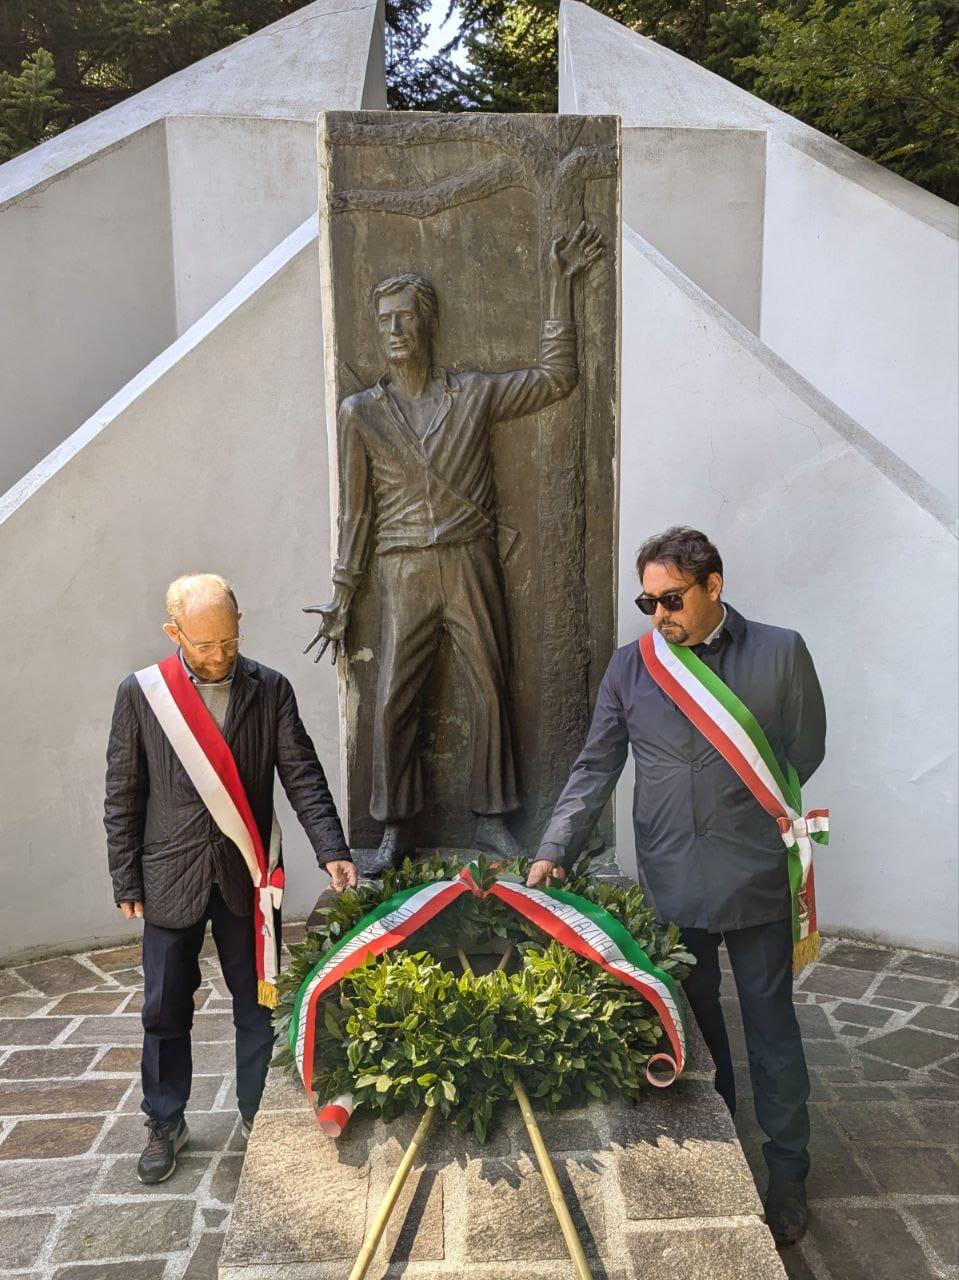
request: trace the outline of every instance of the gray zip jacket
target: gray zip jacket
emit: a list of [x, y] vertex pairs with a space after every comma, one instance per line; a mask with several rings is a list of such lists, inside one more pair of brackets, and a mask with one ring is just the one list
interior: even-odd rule
[[[659, 921], [722, 932], [787, 918], [790, 913], [786, 850], [775, 821], [764, 811], [728, 764], [655, 683], [645, 667], [636, 642], [615, 650], [600, 686], [589, 734], [544, 834], [538, 857], [569, 864], [582, 848], [622, 772], [631, 746], [636, 768], [633, 811], [639, 877]], [[826, 722], [823, 698], [813, 662], [799, 633], [748, 620], [728, 605], [724, 629], [712, 645], [694, 649], [706, 664], [739, 696], [761, 725], [781, 766], [791, 761], [803, 785], [824, 759]], [[816, 797], [816, 807], [826, 806], [826, 798]]]

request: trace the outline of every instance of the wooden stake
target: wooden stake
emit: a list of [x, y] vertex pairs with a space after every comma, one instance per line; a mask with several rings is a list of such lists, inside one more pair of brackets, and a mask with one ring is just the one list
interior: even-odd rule
[[[577, 1280], [591, 1280], [591, 1275], [581, 1241], [574, 1225], [553, 1164], [526, 1090], [521, 1082], [514, 1081], [513, 1090], [520, 1108], [552, 1206], [572, 1261]], [[473, 972], [464, 950], [458, 949], [458, 955], [462, 966], [466, 972]], [[504, 967], [510, 952], [506, 952], [498, 967]]]
[[394, 1175], [383, 1201], [367, 1234], [360, 1252], [349, 1276], [349, 1280], [364, 1280], [386, 1226], [420, 1149], [425, 1142], [433, 1123], [436, 1113], [436, 1107], [428, 1107], [424, 1113], [409, 1145]]

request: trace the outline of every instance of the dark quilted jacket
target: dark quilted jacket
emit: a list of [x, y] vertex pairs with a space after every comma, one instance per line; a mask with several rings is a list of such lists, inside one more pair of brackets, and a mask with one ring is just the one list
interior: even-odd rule
[[[252, 881], [238, 849], [220, 833], [155, 718], [134, 676], [130, 676], [119, 686], [107, 752], [105, 823], [115, 902], [142, 900], [146, 921], [165, 927], [184, 928], [199, 919], [215, 881], [234, 914], [252, 914]], [[330, 860], [350, 858], [334, 802], [311, 740], [300, 719], [292, 686], [282, 674], [239, 656], [223, 732], [233, 754], [265, 846], [270, 844], [275, 769], [321, 865]]]

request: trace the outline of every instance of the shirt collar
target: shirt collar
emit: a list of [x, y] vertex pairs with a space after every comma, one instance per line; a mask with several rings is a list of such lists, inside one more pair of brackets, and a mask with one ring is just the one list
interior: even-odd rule
[[204, 681], [191, 669], [184, 656], [182, 648], [178, 648], [178, 654], [179, 658], [190, 680], [196, 685], [202, 685], [211, 687], [215, 687], [228, 684], [233, 681], [236, 673], [236, 659], [225, 677], [218, 681]]
[[723, 612], [719, 623], [714, 629], [701, 643], [708, 646], [718, 639], [726, 625], [728, 614], [725, 604], [723, 607]]

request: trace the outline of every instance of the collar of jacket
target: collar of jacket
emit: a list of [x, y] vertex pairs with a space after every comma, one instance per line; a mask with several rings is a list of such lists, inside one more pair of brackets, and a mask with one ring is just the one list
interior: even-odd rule
[[[458, 394], [461, 389], [457, 380], [453, 377], [448, 369], [436, 365], [431, 371], [431, 375], [441, 376], [444, 381], [446, 391], [451, 396]], [[382, 400], [386, 398], [386, 386], [391, 380], [391, 374], [387, 371], [378, 379], [371, 389], [373, 399]]]
[[722, 601], [727, 611], [725, 622], [725, 629], [729, 634], [733, 640], [739, 640], [745, 635], [747, 623], [744, 617], [731, 605], [727, 601]]

